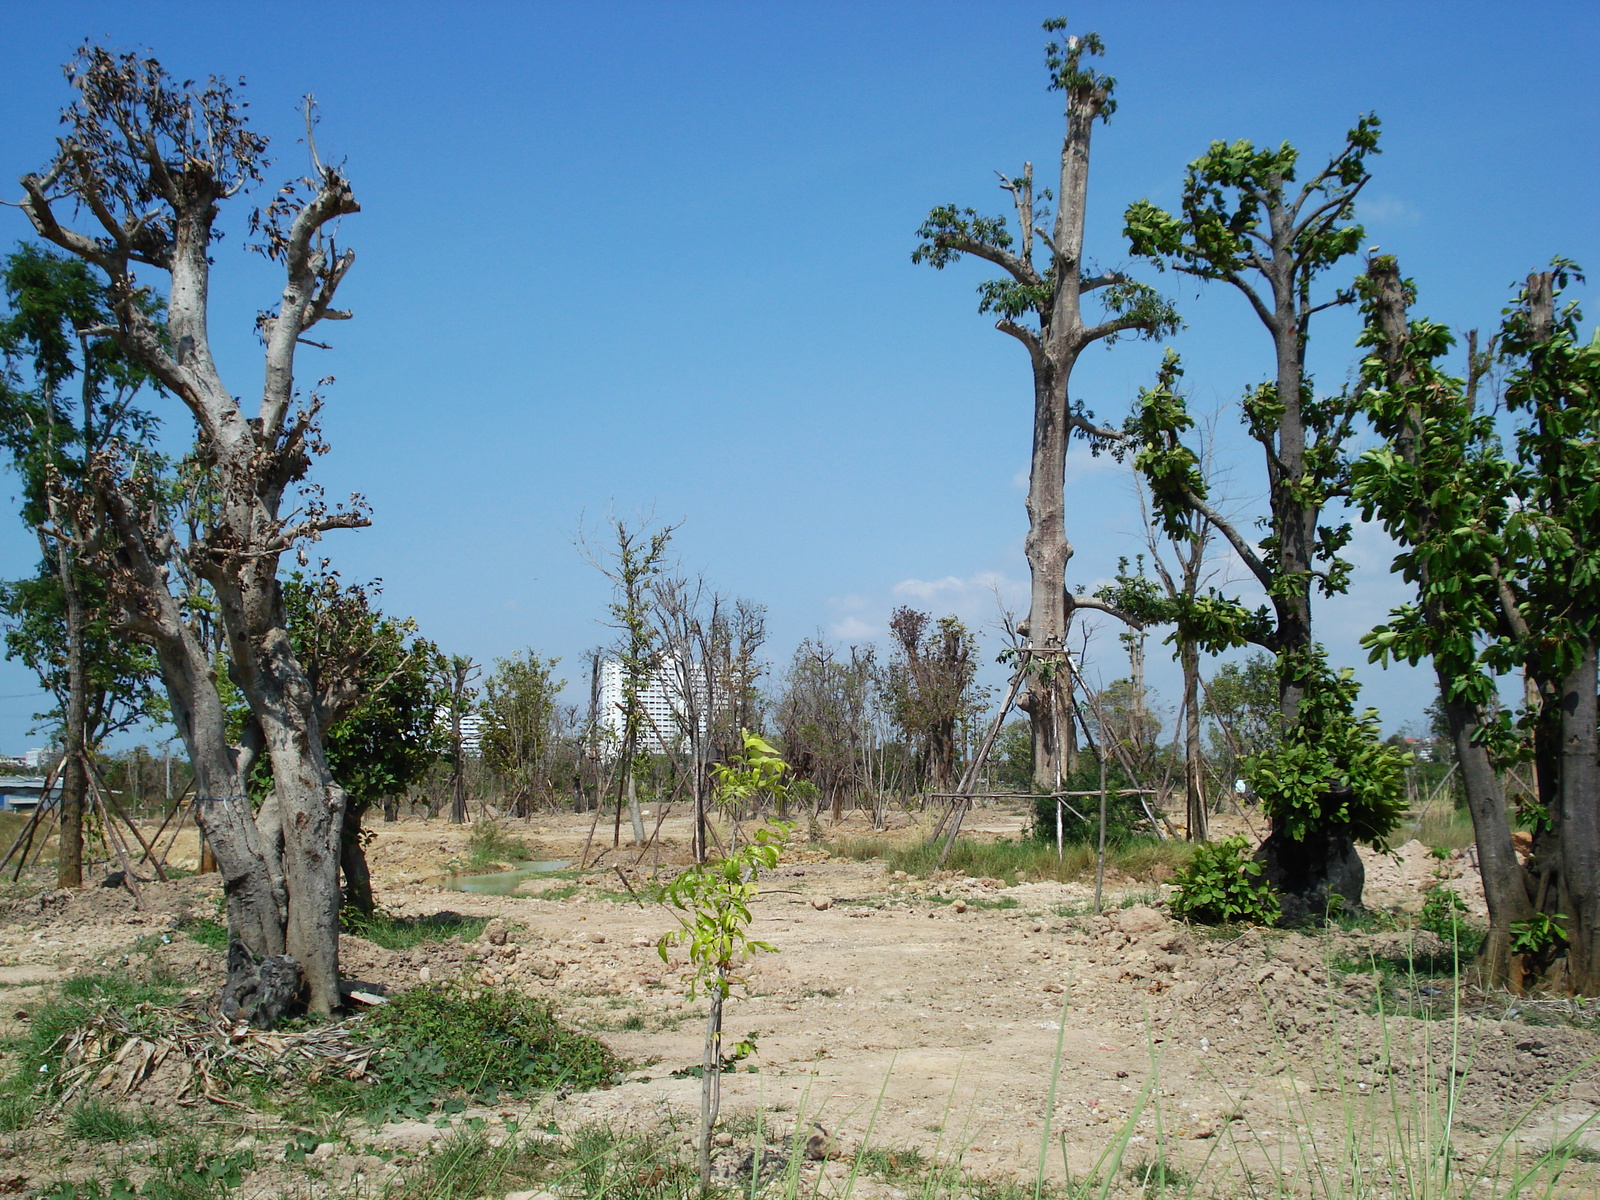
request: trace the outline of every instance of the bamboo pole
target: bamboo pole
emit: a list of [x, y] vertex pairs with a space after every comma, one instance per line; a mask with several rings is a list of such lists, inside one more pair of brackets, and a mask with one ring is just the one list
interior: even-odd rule
[[[959, 834], [965, 814], [970, 806], [970, 794], [978, 775], [1026, 674], [1027, 663], [1032, 652], [1024, 650], [1004, 698], [977, 754], [969, 764], [962, 777], [960, 789], [964, 796], [952, 806], [950, 814], [950, 828], [939, 856], [938, 867], [942, 868], [953, 844]], [[940, 835], [936, 830], [931, 841]]]
[[49, 794], [60, 768], [59, 762], [47, 772], [39, 803], [33, 811], [3, 860], [0, 860], [0, 870], [3, 870], [26, 836], [28, 846], [21, 851], [24, 863], [32, 846], [32, 837], [37, 828], [39, 817], [46, 810]]
[[[133, 821], [123, 809], [97, 768], [85, 756], [86, 769], [94, 776], [106, 799], [128, 829], [138, 841], [144, 852], [141, 862], [151, 854], [151, 847]], [[161, 864], [152, 860], [152, 864], [160, 882], [168, 882]]]

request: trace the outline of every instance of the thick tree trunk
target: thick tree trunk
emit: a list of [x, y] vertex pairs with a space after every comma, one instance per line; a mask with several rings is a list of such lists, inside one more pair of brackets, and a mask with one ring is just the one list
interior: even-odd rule
[[1561, 812], [1560, 839], [1562, 859], [1560, 906], [1567, 919], [1565, 924], [1568, 944], [1567, 985], [1576, 995], [1600, 995], [1600, 758], [1597, 754], [1597, 683], [1597, 643], [1592, 637], [1582, 647], [1578, 663], [1563, 681], [1561, 697]]
[[[1512, 981], [1511, 925], [1533, 916], [1531, 884], [1512, 843], [1504, 790], [1486, 748], [1474, 739], [1481, 727], [1481, 716], [1473, 707], [1444, 699], [1442, 703], [1450, 731], [1467, 805], [1473, 821], [1479, 868], [1490, 918], [1490, 928], [1479, 956], [1480, 972], [1486, 986], [1505, 986]], [[1438, 672], [1441, 696], [1448, 696], [1450, 680], [1445, 672]]]
[[[38, 538], [48, 556], [53, 556], [64, 602], [68, 676], [68, 693], [63, 731], [64, 757], [60, 773], [57, 884], [66, 889], [83, 887], [83, 821], [89, 784], [87, 766], [88, 687], [85, 658], [85, 613], [78, 581], [76, 555], [64, 538], [58, 535], [52, 547], [41, 531]], [[68, 523], [61, 520], [53, 492], [48, 499], [50, 515], [58, 529]], [[85, 384], [85, 406], [92, 404]]]
[[362, 823], [367, 806], [352, 799], [348, 801], [340, 838], [340, 868], [343, 881], [342, 898], [343, 904], [369, 916], [373, 914], [375, 908], [369, 870], [362, 843]]
[[1364, 867], [1349, 832], [1337, 830], [1314, 830], [1303, 840], [1292, 840], [1275, 828], [1255, 855], [1263, 867], [1261, 877], [1280, 893], [1282, 924], [1295, 925], [1322, 920], [1333, 911], [1350, 911], [1360, 909], [1364, 884]]

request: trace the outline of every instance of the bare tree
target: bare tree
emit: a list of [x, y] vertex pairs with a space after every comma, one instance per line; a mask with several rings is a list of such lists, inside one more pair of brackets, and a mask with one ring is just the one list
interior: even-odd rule
[[620, 751], [622, 758], [613, 843], [620, 846], [621, 816], [625, 802], [629, 811], [634, 845], [643, 845], [646, 835], [636, 788], [641, 739], [647, 736], [643, 695], [656, 679], [662, 667], [661, 635], [652, 618], [652, 594], [663, 572], [668, 545], [677, 525], [667, 525], [648, 533], [649, 520], [641, 520], [636, 527], [615, 516], [607, 518], [614, 547], [602, 553], [591, 549], [583, 533], [578, 537], [580, 553], [612, 582], [611, 623], [619, 631], [615, 651], [621, 669], [623, 730]]
[[797, 779], [810, 781], [829, 802], [835, 822], [842, 818], [845, 797], [873, 784], [872, 761], [875, 745], [874, 681], [878, 673], [873, 647], [850, 646], [844, 656], [820, 637], [804, 640], [796, 650], [776, 700], [775, 717], [785, 757]]
[[[1070, 396], [1070, 378], [1080, 354], [1092, 344], [1128, 335], [1155, 338], [1176, 327], [1176, 313], [1151, 289], [1115, 271], [1097, 272], [1084, 263], [1083, 242], [1091, 135], [1095, 120], [1107, 120], [1115, 108], [1113, 79], [1086, 66], [1087, 60], [1104, 52], [1100, 37], [1092, 33], [1049, 42], [1045, 50], [1051, 90], [1065, 93], [1066, 133], [1061, 147], [1058, 191], [1035, 189], [1032, 163], [1026, 163], [1020, 177], [1000, 176], [1000, 186], [1011, 195], [1019, 227], [1017, 239], [1008, 230], [1005, 217], [988, 217], [950, 205], [934, 209], [919, 231], [921, 242], [912, 258], [941, 269], [967, 254], [997, 265], [1007, 276], [980, 285], [980, 311], [999, 314], [996, 328], [1021, 342], [1032, 364], [1034, 400], [1033, 440], [1026, 508], [1030, 524], [1024, 548], [1031, 573], [1031, 598], [1025, 633], [1031, 647], [1029, 688], [1019, 705], [1029, 714], [1033, 733], [1035, 782], [1054, 788], [1075, 754], [1070, 713], [1071, 664], [1066, 651], [1071, 617], [1076, 608], [1108, 610], [1104, 601], [1067, 592], [1064, 574], [1074, 551], [1066, 533], [1065, 456], [1072, 435], [1085, 436], [1095, 448], [1119, 434], [1095, 425], [1091, 414]], [[1083, 297], [1098, 290], [1105, 312], [1099, 321], [1084, 320]], [[1065, 20], [1046, 20], [1045, 30], [1061, 34]], [[1052, 231], [1047, 202], [1058, 196]], [[1035, 259], [1036, 243], [1047, 253], [1043, 267]]]
[[741, 731], [759, 725], [755, 684], [762, 667], [756, 656], [765, 639], [765, 609], [758, 604], [730, 598], [709, 588], [703, 577], [678, 577], [658, 580], [653, 589], [654, 617], [663, 650], [661, 674], [672, 700], [674, 722], [673, 735], [687, 752], [687, 770], [694, 808], [693, 837], [696, 861], [704, 861], [707, 852], [706, 805], [712, 790], [711, 766], [743, 750]]
[[952, 786], [958, 751], [958, 731], [963, 719], [970, 716], [975, 703], [976, 640], [957, 617], [946, 616], [933, 623], [930, 615], [904, 606], [895, 610], [888, 621], [895, 652], [882, 677], [888, 709], [910, 745], [915, 746], [923, 783], [930, 791], [945, 792]]
[[[281, 189], [250, 221], [262, 253], [285, 273], [280, 302], [258, 319], [266, 375], [254, 416], [248, 416], [218, 370], [210, 340], [208, 300], [219, 209], [263, 178], [268, 140], [249, 129], [231, 86], [216, 77], [200, 87], [176, 84], [154, 59], [84, 46], [66, 71], [80, 98], [64, 112], [58, 152], [44, 173], [24, 176], [22, 208], [39, 235], [104, 273], [114, 298], [114, 319], [85, 333], [111, 340], [183, 403], [197, 428], [192, 473], [204, 481], [209, 500], [197, 538], [180, 544], [159, 500], [137, 486], [139, 475], [123, 455], [108, 455], [95, 464], [115, 540], [104, 565], [127, 631], [156, 649], [174, 716], [194, 764], [198, 794], [195, 811], [223, 873], [231, 934], [252, 956], [289, 954], [309, 985], [311, 1010], [325, 1013], [338, 1004], [339, 839], [346, 798], [324, 760], [313, 691], [291, 647], [277, 577], [280, 555], [330, 530], [368, 524], [361, 505], [331, 510], [302, 481], [322, 445], [316, 421], [321, 399], [295, 391], [295, 354], [318, 322], [349, 317], [332, 302], [355, 257], [334, 244], [338, 219], [360, 209], [341, 170], [320, 161], [310, 134], [312, 107], [307, 103], [311, 176]], [[196, 624], [172, 586], [175, 559], [209, 586], [230, 648], [229, 666], [255, 720], [251, 745], [230, 746], [223, 707]], [[251, 760], [262, 750], [271, 757], [276, 791], [259, 814], [252, 813], [242, 781]], [[167, 336], [145, 312], [146, 270], [165, 280]], [[298, 485], [298, 495], [287, 513], [284, 496]]]

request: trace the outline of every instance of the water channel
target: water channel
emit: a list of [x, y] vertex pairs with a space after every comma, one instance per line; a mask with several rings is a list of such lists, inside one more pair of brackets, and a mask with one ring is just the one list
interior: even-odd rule
[[454, 876], [447, 879], [444, 885], [447, 889], [482, 895], [510, 895], [524, 882], [537, 876], [567, 868], [570, 864], [564, 860], [545, 860], [518, 863], [509, 871], [477, 875]]

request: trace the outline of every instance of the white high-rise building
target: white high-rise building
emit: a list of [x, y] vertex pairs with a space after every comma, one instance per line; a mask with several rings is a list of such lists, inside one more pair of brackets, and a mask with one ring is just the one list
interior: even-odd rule
[[[662, 663], [637, 694], [644, 715], [639, 731], [639, 747], [646, 752], [670, 752], [681, 744], [687, 719], [680, 699], [681, 691], [677, 665], [670, 660]], [[620, 661], [608, 660], [601, 663], [598, 718], [601, 729], [617, 744], [624, 736], [626, 723], [623, 667]], [[703, 690], [702, 684], [696, 687], [697, 694]]]

